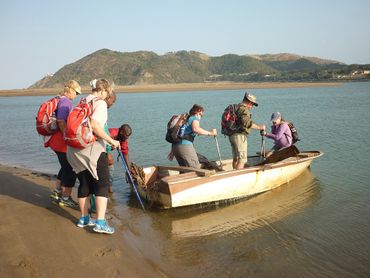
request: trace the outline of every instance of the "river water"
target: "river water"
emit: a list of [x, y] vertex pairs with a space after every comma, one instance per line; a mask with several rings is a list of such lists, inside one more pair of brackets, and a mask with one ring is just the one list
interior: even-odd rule
[[[275, 111], [280, 111], [285, 119], [293, 121], [297, 128], [301, 139], [297, 146], [302, 150], [321, 150], [325, 155], [314, 161], [310, 169], [291, 183], [256, 197], [226, 205], [168, 210], [149, 210], [143, 212], [126, 184], [120, 164], [116, 164], [113, 196], [111, 201], [117, 221], [113, 224], [122, 228], [135, 247], [171, 277], [247, 277], [251, 276], [264, 277], [370, 277], [370, 271], [370, 104], [370, 83], [350, 83], [332, 87], [251, 90], [257, 97], [259, 106], [252, 109], [253, 119], [256, 123], [269, 125], [270, 114]], [[241, 89], [220, 91], [162, 92], [130, 94], [118, 94], [117, 102], [109, 111], [109, 126], [116, 127], [128, 122], [134, 131], [129, 143], [131, 160], [142, 166], [157, 164], [175, 164], [166, 160], [170, 146], [164, 139], [167, 121], [171, 115], [188, 111], [194, 103], [202, 104], [206, 109], [200, 126], [207, 129], [217, 128], [220, 133], [220, 115], [227, 104], [240, 102], [244, 93]], [[20, 166], [48, 173], [56, 173], [58, 169], [57, 159], [53, 152], [43, 147], [41, 138], [35, 133], [34, 120], [39, 104], [50, 97], [0, 97], [0, 163]], [[198, 152], [213, 160], [218, 158], [214, 139], [206, 137], [199, 137], [194, 141]], [[252, 154], [259, 150], [261, 141], [258, 131], [249, 136], [248, 152]], [[218, 136], [222, 158], [230, 158], [231, 152], [227, 138]], [[267, 146], [273, 143], [267, 139]]]

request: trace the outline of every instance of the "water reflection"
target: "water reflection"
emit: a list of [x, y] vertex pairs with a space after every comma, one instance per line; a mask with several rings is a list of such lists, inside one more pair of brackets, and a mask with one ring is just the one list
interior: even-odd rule
[[201, 237], [216, 234], [220, 235], [235, 234], [241, 234], [264, 226], [268, 226], [277, 221], [301, 211], [308, 206], [310, 206], [319, 195], [319, 189], [317, 180], [308, 168], [297, 178], [288, 184], [283, 185], [273, 190], [245, 200], [234, 201], [233, 203], [201, 206], [196, 206], [166, 210], [148, 210], [142, 213], [135, 194], [126, 194], [128, 209], [136, 211], [136, 217], [140, 215], [141, 222], [151, 223], [151, 228], [167, 238], [176, 237]]
[[215, 209], [201, 213], [198, 212], [190, 217], [183, 218], [179, 217], [186, 212], [177, 213], [177, 218], [173, 215], [170, 227], [172, 236], [181, 237], [208, 236], [214, 234], [219, 234], [223, 235], [230, 234], [239, 234], [265, 226], [298, 212], [312, 203], [318, 195], [319, 189], [316, 185], [316, 181], [310, 170], [307, 170], [299, 177], [289, 184], [284, 185], [276, 189], [254, 197], [247, 200], [240, 201], [235, 204]]

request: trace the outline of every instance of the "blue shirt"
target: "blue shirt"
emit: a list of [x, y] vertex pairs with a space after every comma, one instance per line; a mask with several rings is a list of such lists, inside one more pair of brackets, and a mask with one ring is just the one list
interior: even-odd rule
[[[190, 116], [188, 120], [187, 121], [185, 130], [184, 134], [189, 134], [194, 137], [196, 136], [192, 129], [192, 125], [193, 121], [199, 121], [200, 123], [200, 118], [198, 118], [195, 116]], [[193, 143], [189, 141], [190, 140], [183, 139], [177, 144], [179, 144], [188, 145]]]

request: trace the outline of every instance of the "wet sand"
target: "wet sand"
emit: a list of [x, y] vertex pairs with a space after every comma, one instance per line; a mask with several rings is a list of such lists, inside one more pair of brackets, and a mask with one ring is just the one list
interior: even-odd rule
[[116, 229], [116, 233], [112, 235], [97, 234], [93, 232], [91, 228], [78, 228], [75, 224], [79, 217], [79, 211], [69, 208], [62, 208], [52, 202], [49, 196], [54, 184], [54, 177], [25, 169], [0, 165], [0, 263], [1, 277], [167, 277], [164, 273], [140, 253], [129, 241], [125, 234], [130, 232], [110, 213], [108, 213], [109, 220]]
[[[335, 86], [339, 86], [343, 84], [339, 82], [269, 82], [247, 83], [219, 82], [215, 83], [192, 83], [170, 84], [141, 85], [127, 86], [116, 86], [114, 90], [118, 93], [129, 93], [152, 92], [161, 92], [184, 91], [188, 91], [201, 90], [205, 91], [212, 90], [224, 90], [247, 89], [256, 89], [279, 88], [291, 88], [312, 87]], [[4, 90], [0, 90], [0, 96], [27, 96], [54, 95], [60, 92], [62, 88], [58, 87], [59, 88], [35, 89], [26, 89]], [[83, 92], [90, 92], [91, 88], [89, 87], [82, 87]]]

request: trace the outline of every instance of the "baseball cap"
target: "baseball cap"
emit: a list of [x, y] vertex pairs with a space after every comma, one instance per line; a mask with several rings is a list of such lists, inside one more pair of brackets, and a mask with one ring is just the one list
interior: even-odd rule
[[281, 113], [279, 112], [274, 112], [271, 116], [271, 121], [273, 122], [279, 119], [281, 119]]

